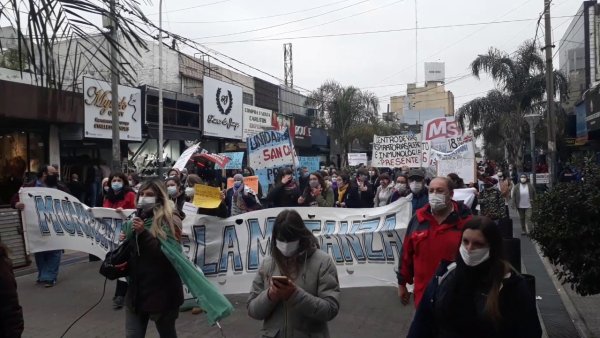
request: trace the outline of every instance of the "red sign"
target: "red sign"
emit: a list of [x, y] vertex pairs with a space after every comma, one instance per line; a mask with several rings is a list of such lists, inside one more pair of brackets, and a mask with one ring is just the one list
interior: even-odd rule
[[462, 132], [459, 126], [457, 121], [452, 117], [443, 117], [425, 121], [423, 130], [424, 132], [424, 140], [429, 141], [438, 139], [453, 138], [461, 136]]

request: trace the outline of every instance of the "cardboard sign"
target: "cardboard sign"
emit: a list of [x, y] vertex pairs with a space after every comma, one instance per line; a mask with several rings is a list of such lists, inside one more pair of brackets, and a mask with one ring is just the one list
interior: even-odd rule
[[475, 159], [449, 159], [447, 160], [441, 160], [437, 162], [437, 172], [438, 176], [446, 176], [451, 173], [455, 173], [462, 178], [465, 184], [477, 182], [475, 174]]
[[372, 166], [377, 167], [381, 167], [398, 168], [406, 166], [409, 167], [421, 167], [423, 160], [421, 153], [422, 144], [418, 135], [403, 135], [381, 136], [375, 135], [373, 143], [373, 151]]
[[242, 165], [245, 152], [226, 152], [224, 153], [218, 153], [218, 155], [229, 158], [229, 162], [223, 167], [218, 163], [215, 164], [215, 169], [242, 169]]
[[[258, 191], [259, 180], [258, 176], [249, 176], [243, 178], [244, 185], [248, 186], [253, 192], [258, 193], [259, 189]], [[227, 179], [227, 189], [229, 189], [233, 187], [234, 179], [230, 177], [230, 178]]]
[[353, 166], [357, 166], [361, 164], [365, 164], [365, 166], [368, 162], [368, 160], [367, 153], [348, 153], [348, 165]]
[[197, 184], [194, 186], [195, 192], [193, 205], [199, 208], [203, 208], [212, 209], [217, 208], [221, 203], [221, 190], [217, 187], [213, 187], [206, 185]]
[[186, 216], [190, 215], [194, 215], [198, 213], [198, 207], [194, 206], [195, 205], [189, 202], [185, 202], [183, 206], [182, 210]]

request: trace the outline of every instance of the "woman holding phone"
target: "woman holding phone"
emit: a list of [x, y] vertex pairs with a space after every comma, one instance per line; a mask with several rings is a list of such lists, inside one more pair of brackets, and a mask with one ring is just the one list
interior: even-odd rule
[[300, 215], [295, 210], [284, 210], [276, 218], [272, 232], [271, 255], [264, 259], [255, 277], [247, 304], [249, 317], [263, 321], [263, 328], [261, 333], [263, 337], [330, 337], [327, 322], [333, 319], [339, 311], [339, 298], [340, 290], [336, 267], [331, 257], [320, 249], [316, 238], [306, 227]]

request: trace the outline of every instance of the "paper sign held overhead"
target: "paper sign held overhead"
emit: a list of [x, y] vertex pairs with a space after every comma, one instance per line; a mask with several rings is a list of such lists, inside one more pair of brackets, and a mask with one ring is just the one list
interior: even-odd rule
[[[254, 193], [258, 193], [259, 180], [258, 176], [247, 176], [249, 177], [244, 177], [243, 181], [245, 186], [249, 187]], [[230, 178], [227, 179], [227, 189], [228, 189], [232, 188], [234, 183], [234, 179], [230, 177]]]
[[217, 187], [213, 187], [206, 185], [197, 184], [194, 186], [195, 192], [193, 205], [199, 208], [213, 209], [218, 207], [221, 203], [221, 190]]

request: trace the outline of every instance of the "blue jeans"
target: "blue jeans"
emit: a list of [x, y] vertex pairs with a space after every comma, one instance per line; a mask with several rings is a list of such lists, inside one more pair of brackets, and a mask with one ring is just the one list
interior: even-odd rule
[[55, 282], [57, 278], [62, 254], [62, 250], [54, 250], [50, 251], [46, 251], [40, 252], [35, 253], [35, 260], [38, 271], [38, 281], [43, 282]]
[[126, 338], [144, 338], [146, 335], [147, 326], [150, 319], [155, 322], [156, 328], [159, 334], [160, 338], [177, 338], [175, 323], [179, 313], [179, 308], [164, 313], [154, 314], [139, 312], [135, 313], [128, 307], [126, 307]]

